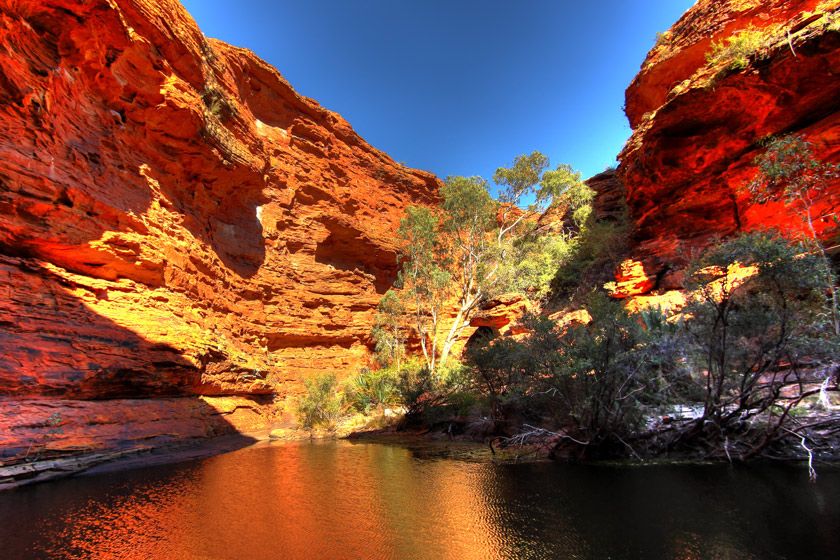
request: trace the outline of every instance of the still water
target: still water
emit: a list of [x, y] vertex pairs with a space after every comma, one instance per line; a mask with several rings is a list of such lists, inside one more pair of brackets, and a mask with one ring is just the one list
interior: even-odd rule
[[727, 559], [840, 558], [840, 470], [822, 468], [817, 484], [811, 484], [802, 468], [769, 466], [735, 469], [728, 467], [625, 467], [540, 464], [498, 464], [433, 457], [406, 448], [372, 443], [266, 443], [204, 460], [67, 479], [0, 494], [0, 558], [251, 559], [386, 558], [390, 559], [607, 558]]

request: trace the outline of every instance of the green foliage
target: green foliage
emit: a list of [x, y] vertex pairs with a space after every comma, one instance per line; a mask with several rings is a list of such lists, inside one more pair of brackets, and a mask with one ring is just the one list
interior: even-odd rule
[[233, 117], [236, 113], [235, 107], [228, 99], [222, 90], [215, 86], [207, 85], [203, 91], [202, 95], [202, 99], [209, 113], [223, 121]]
[[405, 419], [408, 424], [424, 421], [428, 422], [431, 415], [443, 409], [462, 406], [470, 399], [465, 384], [468, 378], [466, 369], [459, 363], [448, 362], [432, 373], [426, 364], [417, 360], [409, 360], [398, 370], [393, 373], [396, 379], [397, 400], [405, 409]]
[[591, 286], [600, 286], [612, 280], [615, 267], [627, 253], [629, 238], [629, 222], [625, 215], [618, 221], [590, 221], [575, 238], [568, 259], [557, 262], [557, 269], [551, 283], [551, 289], [556, 299], [576, 301], [583, 297]]
[[664, 378], [664, 372], [677, 372], [676, 358], [666, 354], [673, 349], [667, 344], [648, 344], [663, 335], [658, 331], [646, 331], [637, 317], [629, 315], [620, 304], [610, 301], [604, 295], [594, 294], [589, 297], [587, 308], [593, 320], [589, 325], [573, 325], [561, 331], [551, 319], [543, 317], [529, 317], [528, 326], [531, 334], [523, 341], [501, 338], [470, 351], [469, 356], [477, 385], [492, 400], [494, 415], [503, 417], [511, 410], [541, 411], [542, 417], [553, 416], [577, 441], [585, 441], [590, 453], [604, 453], [606, 448], [618, 453], [626, 450], [620, 441], [641, 428], [646, 410], [674, 399], [674, 383]]
[[764, 203], [777, 197], [783, 198], [788, 203], [800, 202], [810, 206], [812, 199], [828, 188], [831, 180], [840, 177], [840, 165], [822, 162], [815, 158], [811, 144], [799, 135], [788, 135], [777, 138], [772, 138], [767, 141], [765, 151], [754, 160], [758, 170], [757, 177], [747, 186], [756, 203]]
[[773, 33], [767, 29], [758, 29], [750, 27], [737, 32], [723, 41], [716, 41], [712, 43], [712, 47], [706, 56], [707, 63], [711, 66], [725, 65], [727, 69], [734, 71], [745, 69], [749, 66], [750, 59], [760, 55], [761, 50], [769, 46]]
[[401, 326], [402, 317], [406, 310], [397, 293], [393, 290], [388, 290], [379, 302], [371, 335], [375, 342], [375, 350], [376, 358], [379, 364], [386, 367], [395, 363], [398, 367], [405, 353], [405, 339], [402, 333]]
[[[828, 316], [822, 281], [825, 275], [825, 261], [802, 243], [789, 241], [772, 232], [758, 232], [740, 236], [716, 246], [694, 264], [690, 270], [691, 281], [700, 296], [685, 309], [691, 320], [686, 322], [694, 363], [706, 371], [706, 416], [720, 420], [727, 415], [726, 409], [734, 402], [743, 404], [751, 397], [757, 397], [752, 390], [763, 375], [773, 372], [785, 362], [796, 362], [807, 353], [813, 360], [830, 347], [830, 339], [825, 336]], [[746, 278], [732, 278], [724, 272], [736, 264], [757, 267], [757, 273]], [[752, 403], [750, 407], [769, 406], [762, 401]]]
[[[564, 236], [541, 240], [533, 234], [536, 210], [560, 198], [569, 209], [577, 229], [589, 220], [594, 193], [581, 181], [580, 174], [565, 164], [547, 172], [548, 158], [539, 152], [516, 157], [512, 166], [498, 168], [493, 179], [502, 187], [498, 202], [491, 198], [486, 180], [479, 177], [448, 177], [441, 191], [443, 212], [439, 215], [426, 208], [410, 207], [398, 231], [402, 248], [402, 268], [399, 279], [415, 308], [414, 324], [428, 368], [433, 376], [438, 365], [445, 364], [451, 349], [476, 309], [489, 298], [512, 289], [519, 289], [541, 298], [548, 292], [551, 262], [568, 253], [568, 244]], [[447, 332], [439, 342], [439, 328], [444, 302], [457, 301], [457, 312]], [[528, 196], [535, 200], [525, 209], [518, 206]]]
[[348, 380], [346, 392], [348, 402], [359, 412], [367, 413], [375, 408], [400, 404], [399, 383], [399, 373], [402, 367], [395, 364], [392, 366], [373, 371], [366, 368], [362, 369], [358, 374]]
[[455, 284], [455, 292], [459, 297], [461, 306], [465, 312], [471, 311], [480, 301], [481, 297], [493, 291], [498, 279], [494, 272], [502, 255], [494, 231], [498, 229], [497, 218], [497, 203], [491, 198], [486, 181], [478, 177], [448, 177], [441, 192], [445, 217], [442, 230], [447, 235], [448, 251], [452, 266], [452, 273]]
[[672, 32], [670, 30], [662, 32], [656, 32], [655, 46], [657, 47], [662, 46], [671, 42], [672, 38]]
[[326, 374], [305, 380], [305, 393], [301, 398], [298, 404], [298, 419], [301, 425], [308, 429], [319, 427], [323, 427], [327, 429], [334, 429], [337, 421], [340, 417], [344, 408], [344, 395], [339, 391], [335, 376], [331, 374]]
[[489, 193], [487, 182], [480, 177], [465, 177], [456, 176], [447, 178], [441, 191], [443, 201], [442, 206], [446, 214], [445, 229], [458, 235], [475, 236], [483, 235], [495, 226], [496, 210], [496, 205]]
[[407, 242], [404, 250], [407, 256], [416, 267], [428, 266], [434, 259], [439, 250], [438, 243], [438, 227], [439, 219], [428, 207], [409, 206], [406, 210], [406, 215], [401, 221], [398, 232], [399, 236]]
[[427, 207], [407, 207], [407, 214], [401, 221], [398, 234], [402, 242], [403, 265], [398, 278], [399, 283], [412, 301], [415, 321], [414, 326], [420, 341], [429, 368], [434, 370], [438, 352], [438, 331], [440, 315], [452, 289], [451, 274], [447, 269], [450, 259], [441, 237], [440, 218]]
[[[545, 171], [541, 178], [538, 198], [552, 201], [552, 205], [563, 209], [563, 213], [568, 216], [563, 230], [545, 232], [534, 231], [512, 240], [506, 253], [507, 257], [499, 269], [501, 291], [519, 292], [535, 299], [544, 299], [551, 290], [553, 281], [559, 270], [570, 269], [580, 261], [582, 249], [589, 249], [590, 245], [584, 245], [580, 242], [593, 230], [598, 234], [602, 226], [594, 222], [591, 206], [596, 193], [581, 179], [580, 174], [567, 165], [559, 165], [555, 170]], [[570, 276], [580, 271], [569, 270]], [[581, 263], [584, 268], [588, 263]]]
[[[508, 168], [500, 167], [496, 170], [493, 176], [493, 181], [503, 187], [499, 195], [499, 201], [504, 204], [517, 205], [523, 197], [537, 192], [536, 186], [540, 183], [543, 172], [549, 165], [549, 159], [542, 153], [535, 151], [528, 155], [520, 155], [515, 158], [512, 166]], [[538, 193], [537, 199], [544, 200], [548, 198]]]
[[507, 291], [519, 292], [525, 294], [534, 299], [543, 299], [549, 294], [553, 280], [557, 273], [558, 268], [572, 261], [577, 254], [578, 246], [576, 238], [569, 235], [548, 233], [544, 235], [534, 235], [524, 239], [514, 247], [503, 269], [500, 274], [506, 275], [503, 284]]
[[[813, 214], [815, 201], [831, 187], [833, 181], [840, 177], [840, 165], [823, 162], [815, 158], [811, 145], [800, 136], [789, 135], [778, 138], [771, 138], [766, 144], [766, 151], [755, 159], [755, 163], [758, 168], [758, 174], [748, 187], [754, 201], [761, 204], [776, 198], [783, 198], [788, 205], [795, 204], [802, 213], [802, 219], [810, 234], [814, 250], [820, 254], [824, 263], [823, 285], [828, 289], [831, 301], [830, 308], [835, 334], [840, 335], [840, 299], [837, 294], [836, 281], [830, 265], [830, 260], [816, 230], [814, 222], [816, 218]], [[840, 225], [836, 212], [818, 217], [824, 220], [831, 217], [836, 225]]]
[[[824, 294], [825, 260], [805, 243], [790, 241], [772, 232], [758, 232], [737, 237], [713, 247], [688, 269], [689, 283], [697, 295], [678, 317], [667, 317], [660, 309], [648, 309], [637, 315], [630, 315], [622, 306], [600, 294], [590, 295], [585, 306], [593, 320], [587, 325], [575, 324], [562, 328], [546, 317], [531, 317], [526, 320], [530, 335], [521, 339], [500, 337], [469, 348], [468, 355], [474, 387], [489, 399], [494, 419], [528, 415], [538, 421], [561, 426], [567, 436], [559, 442], [588, 457], [637, 454], [631, 443], [639, 442], [651, 449], [690, 448], [749, 457], [786, 433], [789, 411], [799, 400], [784, 395], [783, 389], [803, 381], [798, 377], [798, 363], [831, 363], [840, 348], [832, 329]], [[643, 436], [655, 411], [665, 411], [674, 404], [702, 404], [703, 414], [671, 432]], [[761, 418], [761, 423], [747, 429], [751, 418]]]
[[[538, 370], [537, 357], [538, 339], [546, 332], [551, 333], [554, 325], [545, 318], [536, 316], [529, 316], [523, 319], [532, 333], [526, 341], [505, 337], [485, 340], [481, 343], [468, 347], [466, 357], [473, 377], [472, 384], [477, 390], [490, 399], [491, 415], [494, 419], [504, 418], [512, 409], [522, 408], [525, 398], [532, 393]], [[559, 345], [552, 348], [539, 347], [540, 351], [558, 351]], [[549, 336], [548, 341], [559, 342], [558, 338]]]
[[540, 189], [537, 195], [539, 201], [550, 201], [568, 205], [572, 211], [590, 205], [594, 199], [595, 192], [584, 183], [580, 173], [576, 171], [569, 165], [561, 164], [554, 170], [545, 171], [540, 181]]
[[[537, 299], [545, 298], [553, 285], [579, 284], [582, 272], [598, 267], [599, 272], [613, 266], [614, 249], [625, 237], [621, 228], [594, 221], [592, 207], [595, 193], [569, 165], [560, 165], [550, 171], [548, 158], [539, 152], [517, 156], [511, 166], [497, 168], [493, 178], [502, 188], [497, 202], [492, 199], [486, 181], [479, 177], [448, 177], [442, 189], [442, 212], [437, 214], [426, 208], [410, 207], [398, 230], [402, 248], [402, 269], [398, 278], [414, 310], [413, 328], [417, 334], [430, 375], [434, 376], [436, 368], [446, 362], [450, 350], [475, 311], [483, 302], [502, 293], [516, 291]], [[550, 232], [538, 231], [537, 211], [553, 204], [562, 209], [564, 223]], [[457, 301], [457, 311], [447, 333], [439, 333], [444, 302]], [[373, 334], [385, 357], [381, 364], [386, 365], [394, 360], [388, 351], [393, 338], [383, 334], [381, 327]], [[525, 207], [520, 206], [528, 199], [533, 201]]]
[[645, 345], [647, 335], [637, 318], [629, 315], [619, 303], [611, 301], [599, 293], [590, 297], [588, 309], [593, 321], [588, 325], [574, 325], [561, 336], [562, 351], [555, 359], [552, 375], [546, 382], [555, 392], [556, 398], [569, 415], [580, 435], [589, 441], [613, 446], [618, 443], [614, 438], [627, 436], [641, 428], [644, 416], [643, 405], [657, 405], [669, 399], [656, 389], [660, 389], [659, 368], [651, 367], [652, 358], [656, 358], [657, 366], [663, 357], [653, 355]]

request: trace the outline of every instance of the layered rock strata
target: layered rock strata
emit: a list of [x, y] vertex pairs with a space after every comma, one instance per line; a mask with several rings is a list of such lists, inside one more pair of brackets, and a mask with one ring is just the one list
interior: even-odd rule
[[[406, 205], [435, 203], [439, 184], [432, 174], [405, 168], [366, 143], [341, 116], [296, 93], [277, 71], [248, 51], [206, 38], [176, 0], [55, 0], [40, 2], [0, 1], [0, 388], [5, 455], [15, 455], [33, 439], [27, 430], [51, 418], [79, 441], [53, 435], [42, 446], [93, 447], [168, 433], [174, 437], [202, 432], [192, 421], [204, 417], [207, 431], [218, 432], [217, 419], [249, 409], [248, 418], [272, 400], [297, 392], [308, 375], [351, 370], [366, 360], [374, 308], [398, 271], [394, 232]], [[121, 414], [113, 399], [168, 399], [131, 407], [131, 418], [122, 418], [123, 434], [116, 438], [95, 436]], [[240, 405], [180, 404], [169, 406], [173, 397], [195, 398], [199, 395], [240, 399]], [[161, 421], [133, 422], [145, 414]]]
[[[771, 136], [799, 134], [812, 144], [817, 158], [831, 163], [840, 159], [840, 2], [809, 0], [701, 0], [661, 37], [626, 93], [626, 111], [634, 132], [620, 156], [619, 176], [626, 186], [629, 211], [635, 226], [634, 258], [620, 269], [618, 298], [680, 287], [679, 269], [692, 254], [714, 240], [739, 231], [775, 227], [794, 234], [805, 229], [801, 208], [778, 200], [762, 205], [754, 203], [745, 187], [755, 175], [754, 158], [763, 151], [762, 141]], [[840, 181], [835, 181], [816, 199], [813, 211], [822, 240], [832, 240], [839, 230], [833, 217], [840, 209]], [[728, 56], [710, 57], [716, 45], [734, 46]], [[735, 55], [743, 57], [738, 65]]]

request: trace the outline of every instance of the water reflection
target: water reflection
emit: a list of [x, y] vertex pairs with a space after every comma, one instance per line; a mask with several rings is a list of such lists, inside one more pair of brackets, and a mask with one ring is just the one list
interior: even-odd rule
[[418, 459], [410, 450], [391, 446], [337, 442], [261, 445], [197, 462], [72, 479], [0, 494], [0, 542], [5, 558], [153, 558], [157, 559], [368, 558], [451, 558], [458, 559], [529, 558], [828, 558], [840, 548], [840, 470], [824, 470], [815, 486], [801, 469], [763, 467], [737, 471], [728, 467], [667, 467], [627, 468], [564, 466], [552, 464], [504, 465]]

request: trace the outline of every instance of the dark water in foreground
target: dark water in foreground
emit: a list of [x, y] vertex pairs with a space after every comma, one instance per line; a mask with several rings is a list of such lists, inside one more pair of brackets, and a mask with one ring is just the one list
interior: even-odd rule
[[791, 467], [624, 467], [478, 463], [447, 459], [425, 459], [404, 448], [370, 443], [329, 442], [260, 445], [205, 460], [64, 480], [0, 494], [0, 558], [299, 559], [333, 558], [460, 559], [524, 558], [722, 558], [840, 558], [840, 470], [823, 468], [817, 484], [810, 484], [803, 469]]

